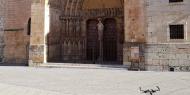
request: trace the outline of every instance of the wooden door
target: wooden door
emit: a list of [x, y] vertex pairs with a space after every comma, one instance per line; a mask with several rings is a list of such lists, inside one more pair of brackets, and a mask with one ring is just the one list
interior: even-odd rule
[[99, 49], [98, 34], [97, 25], [98, 21], [94, 19], [90, 19], [92, 20], [88, 20], [87, 23], [87, 60], [92, 60], [90, 61], [97, 60], [99, 56]]
[[104, 61], [117, 61], [117, 34], [116, 23], [115, 19], [111, 18], [107, 18], [109, 19], [105, 19], [104, 22], [104, 26], [103, 41], [103, 57]]

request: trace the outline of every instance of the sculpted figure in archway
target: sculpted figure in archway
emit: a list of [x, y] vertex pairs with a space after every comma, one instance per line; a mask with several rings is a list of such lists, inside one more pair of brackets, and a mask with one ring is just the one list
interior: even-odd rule
[[100, 45], [99, 56], [98, 60], [101, 64], [103, 61], [103, 36], [104, 26], [102, 22], [102, 19], [100, 18], [98, 18], [98, 22], [97, 26], [98, 32], [98, 38]]
[[98, 35], [99, 41], [101, 41], [103, 37], [104, 26], [102, 22], [102, 19], [100, 18], [98, 18], [98, 22], [97, 26], [98, 30]]

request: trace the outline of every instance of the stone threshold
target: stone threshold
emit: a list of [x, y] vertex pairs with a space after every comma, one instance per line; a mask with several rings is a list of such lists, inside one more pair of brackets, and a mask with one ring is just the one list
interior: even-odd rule
[[40, 67], [55, 68], [72, 68], [87, 69], [117, 69], [121, 70], [121, 69], [125, 70], [129, 70], [128, 69], [129, 66], [123, 65], [112, 65], [98, 64], [89, 64], [75, 63], [43, 63], [45, 64], [41, 64]]

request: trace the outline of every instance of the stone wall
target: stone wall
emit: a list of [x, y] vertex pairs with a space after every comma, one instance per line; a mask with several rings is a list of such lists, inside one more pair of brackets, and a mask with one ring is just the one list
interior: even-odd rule
[[150, 45], [146, 45], [145, 53], [145, 57], [146, 61], [145, 61], [147, 69], [148, 70], [166, 71], [170, 69], [171, 68], [173, 68], [178, 71], [190, 71], [190, 44], [148, 44]]
[[[172, 67], [173, 67], [177, 70], [185, 71], [189, 70], [190, 63], [190, 59], [189, 55], [190, 51], [189, 45], [190, 47], [190, 9], [190, 1], [188, 0], [184, 0], [184, 2], [173, 3], [169, 3], [169, 0], [146, 0], [147, 19], [148, 27], [146, 42], [147, 42], [146, 53], [145, 52], [146, 58], [145, 57], [146, 60], [147, 70], [169, 70], [171, 66]], [[184, 24], [185, 28], [185, 35], [184, 33], [185, 38], [183, 39], [170, 39], [169, 25], [171, 24]]]
[[45, 14], [45, 1], [49, 1], [47, 0], [32, 0], [31, 11], [31, 32], [32, 30], [30, 41], [29, 59], [29, 64], [30, 66], [34, 66], [39, 63], [45, 63], [45, 58], [46, 54], [44, 49], [45, 49], [46, 46], [45, 45], [46, 41], [45, 43], [45, 37], [47, 36], [45, 32], [45, 27], [47, 26], [43, 23], [46, 23], [47, 25], [49, 24], [45, 22], [46, 15]]
[[5, 11], [6, 16], [5, 20], [5, 24], [4, 31], [5, 29], [4, 36], [4, 41], [5, 45], [4, 52], [4, 59], [5, 63], [12, 63], [10, 64], [19, 63], [25, 64], [26, 62], [27, 64], [28, 56], [29, 36], [27, 33], [28, 31], [28, 22], [30, 18], [31, 10], [31, 0], [6, 0], [7, 3], [6, 8], [6, 13]]
[[146, 24], [146, 13], [145, 8], [144, 4], [145, 6], [145, 1], [143, 0], [124, 0], [124, 10], [125, 26], [125, 42], [145, 42], [146, 36], [145, 38]]
[[4, 62], [3, 61], [4, 55], [3, 51], [4, 49], [4, 38], [3, 40], [4, 34], [4, 30], [3, 32], [4, 28], [5, 14], [5, 8], [6, 4], [5, 0], [1, 0], [0, 3], [0, 63]]
[[[123, 54], [124, 54], [123, 57], [124, 65], [131, 65], [131, 47], [135, 47], [144, 48], [144, 45], [146, 41], [146, 32], [145, 32], [147, 28], [146, 25], [146, 10], [144, 5], [146, 0], [124, 0], [124, 9], [125, 27], [124, 25], [125, 31], [125, 40]], [[143, 66], [144, 60], [144, 56], [142, 55], [140, 59], [143, 59], [143, 60], [140, 60]], [[139, 53], [143, 54], [143, 49], [140, 49]]]

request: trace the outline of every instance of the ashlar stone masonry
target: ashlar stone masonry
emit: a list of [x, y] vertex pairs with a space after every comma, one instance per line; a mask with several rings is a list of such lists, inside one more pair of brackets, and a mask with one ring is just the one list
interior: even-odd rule
[[[6, 64], [7, 63], [15, 64], [22, 63], [22, 65], [37, 66], [48, 63], [72, 63], [76, 64], [80, 63], [87, 64], [105, 64], [124, 65], [128, 67], [129, 69], [134, 70], [175, 71], [190, 71], [190, 0], [179, 0], [179, 2], [170, 2], [170, 0], [1, 0], [0, 7], [0, 61]], [[97, 25], [100, 19], [104, 27], [102, 40], [99, 40]], [[182, 26], [181, 29], [172, 30], [170, 26]], [[179, 34], [181, 38], [178, 38]]]
[[2, 63], [4, 58], [4, 33], [5, 19], [5, 14], [6, 16], [5, 12], [5, 8], [6, 4], [5, 0], [1, 0], [0, 3], [0, 63]]

